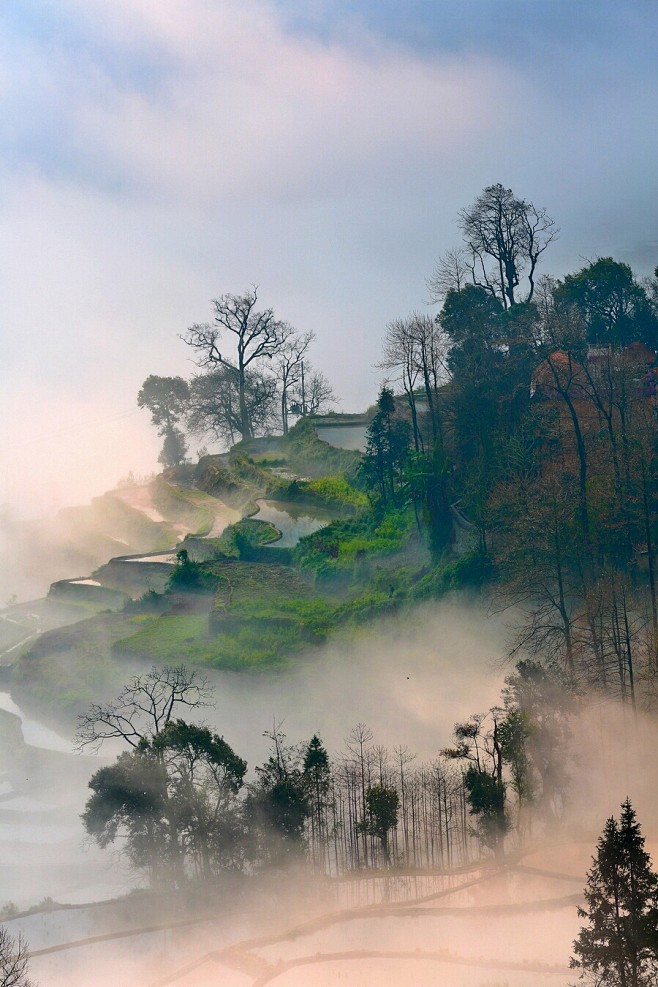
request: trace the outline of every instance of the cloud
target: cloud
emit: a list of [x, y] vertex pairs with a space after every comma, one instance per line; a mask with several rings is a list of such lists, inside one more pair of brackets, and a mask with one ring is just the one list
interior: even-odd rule
[[[209, 318], [211, 297], [258, 282], [263, 303], [294, 324], [316, 332], [313, 361], [328, 374], [348, 410], [361, 408], [375, 397], [380, 340], [388, 320], [424, 304], [426, 279], [438, 255], [458, 239], [454, 217], [487, 183], [502, 181], [549, 210], [563, 231], [546, 262], [557, 275], [578, 266], [582, 256], [625, 252], [653, 268], [646, 245], [653, 240], [658, 200], [654, 169], [658, 138], [649, 126], [654, 60], [630, 57], [628, 42], [639, 34], [635, 19], [606, 13], [589, 44], [581, 22], [571, 41], [533, 8], [521, 33], [509, 0], [500, 13], [516, 41], [500, 45], [497, 32], [451, 8], [429, 24], [430, 45], [396, 41], [390, 6], [376, 19], [373, 5], [355, 4], [324, 33], [291, 27], [290, 7], [263, 0], [116, 0], [62, 0], [56, 10], [39, 0], [3, 7], [4, 42], [0, 41], [0, 85], [6, 108], [0, 133], [6, 150], [0, 160], [0, 213], [6, 233], [0, 251], [6, 407], [18, 409], [19, 380], [30, 379], [34, 417], [56, 418], [53, 393], [92, 404], [97, 398], [100, 418], [113, 400], [119, 413], [132, 408], [138, 388], [147, 374], [185, 374], [193, 368], [177, 336], [188, 324]], [[429, 22], [413, 7], [414, 26], [422, 34]], [[145, 466], [126, 461], [122, 471]]]
[[[360, 187], [367, 176], [393, 174], [403, 163], [431, 156], [437, 164], [471, 148], [513, 119], [511, 78], [501, 67], [481, 58], [425, 60], [383, 44], [371, 43], [360, 52], [302, 37], [286, 36], [267, 5], [256, 3], [186, 4], [165, 0], [157, 5], [143, 1], [126, 5], [85, 4], [84, 13], [90, 31], [112, 41], [113, 56], [91, 65], [88, 55], [72, 59], [65, 46], [54, 53], [41, 48], [35, 53], [38, 87], [53, 95], [68, 152], [73, 180], [96, 181], [101, 191], [165, 198], [171, 209], [178, 203], [212, 206], [228, 198], [250, 202], [313, 200]], [[165, 67], [157, 86], [143, 85], [131, 71], [116, 74], [115, 63], [139, 60], [144, 49]]]

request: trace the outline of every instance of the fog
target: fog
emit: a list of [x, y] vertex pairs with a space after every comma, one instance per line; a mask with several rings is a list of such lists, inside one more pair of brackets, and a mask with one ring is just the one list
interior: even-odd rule
[[[266, 758], [268, 743], [263, 734], [279, 723], [291, 743], [307, 742], [314, 733], [320, 734], [329, 751], [337, 752], [356, 723], [365, 722], [372, 730], [379, 745], [408, 745], [422, 760], [431, 758], [448, 743], [454, 722], [490, 705], [498, 698], [503, 675], [492, 661], [505, 636], [502, 622], [488, 620], [475, 605], [447, 603], [421, 610], [413, 626], [391, 622], [374, 629], [360, 640], [332, 644], [319, 654], [300, 660], [292, 671], [257, 675], [208, 672], [208, 678], [214, 688], [214, 707], [200, 710], [197, 720], [210, 724], [252, 768]], [[56, 875], [50, 874], [42, 855], [35, 856], [33, 870], [26, 861], [11, 879], [6, 876], [2, 895], [26, 907], [47, 895], [66, 902], [81, 900], [78, 887], [88, 879], [92, 887], [102, 885], [113, 866], [111, 849], [101, 858], [96, 851], [88, 858], [89, 847], [79, 854], [83, 833], [78, 817], [87, 796], [86, 783], [94, 769], [118, 751], [116, 746], [99, 759], [63, 753], [74, 740], [35, 722], [34, 718], [21, 713], [26, 744], [47, 749], [48, 791], [65, 827], [70, 855], [78, 859], [69, 876], [57, 860]], [[45, 826], [27, 812], [15, 825], [8, 823], [10, 803], [0, 801], [0, 810], [12, 836], [19, 835], [22, 843], [31, 843], [29, 826]], [[50, 804], [34, 780], [23, 782], [29, 797], [42, 799], [44, 820]], [[121, 663], [116, 670], [117, 683], [145, 670], [144, 666]], [[21, 712], [7, 694], [0, 694], [0, 709]], [[90, 859], [106, 862], [97, 875], [90, 867]], [[58, 780], [59, 774], [69, 782], [63, 787]], [[128, 880], [126, 868], [118, 883]]]
[[496, 661], [505, 640], [506, 628], [501, 620], [488, 618], [477, 604], [446, 602], [419, 608], [412, 620], [392, 621], [369, 627], [357, 640], [334, 641], [317, 656], [300, 660], [292, 672], [254, 677], [228, 674], [214, 675], [216, 712], [206, 717], [250, 763], [263, 756], [264, 742], [258, 736], [278, 721], [291, 741], [308, 740], [317, 731], [330, 750], [337, 750], [354, 725], [363, 721], [373, 730], [377, 742], [389, 746], [406, 743], [424, 759], [435, 755], [449, 740], [454, 722], [492, 704], [498, 697], [504, 674]]
[[[652, 718], [592, 697], [582, 703], [574, 724], [569, 770], [573, 780], [565, 825], [498, 871], [486, 857], [454, 877], [358, 877], [331, 884], [291, 872], [244, 889], [228, 878], [205, 918], [189, 918], [187, 906], [127, 898], [124, 903], [47, 912], [8, 921], [9, 930], [25, 932], [34, 952], [30, 970], [41, 987], [139, 987], [169, 983], [189, 987], [208, 987], [217, 983], [248, 987], [274, 982], [287, 987], [349, 985], [439, 984], [451, 987], [566, 985], [574, 979], [567, 969], [572, 941], [579, 929], [576, 907], [595, 842], [605, 820], [629, 794], [652, 846], [657, 848], [658, 770], [651, 753], [658, 741], [658, 729]], [[375, 743], [408, 745], [421, 759], [431, 758], [449, 741], [453, 723], [496, 702], [506, 670], [499, 662], [508, 630], [500, 617], [488, 617], [481, 603], [454, 600], [421, 608], [413, 619], [380, 623], [360, 639], [335, 643], [283, 674], [253, 677], [214, 673], [216, 709], [201, 711], [252, 768], [267, 754], [263, 732], [279, 721], [291, 742], [306, 740], [316, 730], [334, 755], [357, 720], [372, 727]], [[101, 760], [42, 750], [18, 800], [6, 791], [0, 803], [3, 893], [23, 907], [47, 896], [74, 904], [126, 894], [136, 881], [115, 848], [102, 852], [85, 841], [78, 815], [84, 805], [86, 780]], [[52, 738], [25, 724], [27, 743], [50, 745]], [[91, 938], [103, 941], [49, 953], [58, 944]]]
[[[226, 874], [213, 892], [141, 893], [147, 877], [129, 866], [121, 840], [104, 851], [85, 837], [82, 821], [90, 777], [121, 749], [109, 745], [97, 755], [73, 753], [71, 718], [51, 716], [38, 682], [38, 656], [24, 661], [20, 687], [10, 666], [46, 629], [63, 627], [101, 608], [42, 598], [56, 579], [86, 579], [111, 557], [173, 548], [181, 532], [147, 515], [130, 531], [105, 523], [113, 505], [88, 502], [131, 472], [144, 477], [156, 469], [161, 440], [135, 400], [148, 374], [189, 376], [195, 367], [178, 334], [212, 316], [210, 299], [258, 284], [263, 307], [315, 338], [311, 359], [327, 376], [345, 411], [361, 412], [375, 399], [383, 371], [375, 369], [386, 323], [428, 305], [427, 280], [438, 258], [459, 241], [456, 218], [487, 186], [498, 181], [555, 218], [561, 235], [541, 259], [540, 272], [559, 277], [610, 254], [647, 276], [658, 261], [655, 104], [657, 7], [647, 3], [491, 0], [428, 4], [364, 0], [118, 0], [8, 0], [0, 6], [0, 78], [6, 110], [0, 123], [2, 330], [0, 416], [0, 921], [31, 944], [30, 976], [42, 987], [339, 987], [565, 987], [576, 978], [567, 969], [587, 867], [605, 820], [630, 796], [651, 848], [658, 855], [658, 728], [654, 715], [586, 694], [577, 699], [566, 766], [571, 782], [562, 825], [552, 831], [537, 820], [523, 848], [511, 833], [504, 866], [485, 853], [453, 873], [348, 873], [339, 881], [296, 866], [257, 876]], [[336, 760], [356, 723], [370, 728], [375, 746], [405, 747], [420, 766], [450, 744], [453, 725], [500, 702], [511, 616], [489, 613], [485, 599], [454, 596], [334, 637], [275, 673], [208, 672], [216, 705], [197, 711], [249, 764], [249, 781], [268, 754], [267, 733], [279, 728], [294, 745], [317, 733]], [[76, 650], [62, 632], [47, 684], [70, 712], [82, 693], [108, 701], [144, 665], [114, 658], [102, 632]]]
[[[211, 894], [139, 895], [146, 877], [129, 866], [120, 841], [103, 851], [85, 836], [81, 820], [91, 775], [122, 749], [115, 743], [94, 756], [71, 753], [71, 724], [43, 723], [0, 693], [0, 723], [14, 753], [0, 762], [0, 859], [3, 871], [1, 907], [37, 908], [32, 914], [4, 918], [11, 934], [24, 933], [32, 949], [31, 972], [41, 987], [142, 987], [167, 983], [198, 987], [218, 983], [257, 987], [273, 981], [286, 987], [349, 985], [440, 984], [449, 987], [531, 987], [549, 982], [564, 987], [574, 979], [567, 966], [579, 923], [576, 911], [589, 861], [604, 822], [630, 795], [651, 846], [658, 848], [658, 768], [650, 754], [658, 742], [658, 727], [652, 717], [593, 695], [578, 699], [567, 761], [571, 784], [563, 825], [553, 831], [536, 822], [526, 847], [508, 836], [509, 857], [501, 869], [486, 853], [454, 873], [347, 873], [341, 880], [321, 878], [297, 866], [249, 879], [227, 874]], [[485, 598], [455, 594], [335, 637], [323, 647], [295, 658], [284, 671], [245, 675], [208, 670], [215, 701], [194, 717], [214, 728], [249, 765], [249, 781], [268, 754], [267, 733], [278, 727], [291, 744], [305, 743], [317, 732], [334, 760], [339, 759], [354, 725], [366, 723], [375, 745], [407, 748], [417, 766], [431, 761], [450, 742], [454, 724], [499, 703], [502, 685], [512, 668], [501, 661], [509, 642], [514, 615], [489, 612]], [[50, 564], [71, 565], [67, 535], [84, 514], [71, 515], [57, 541], [29, 539], [40, 528], [26, 527], [24, 545], [43, 552], [37, 576], [43, 581]], [[145, 666], [117, 659], [105, 687], [107, 699]], [[120, 493], [149, 517], [153, 509], [145, 488]], [[85, 546], [104, 531], [93, 525], [77, 532]], [[12, 742], [18, 716], [25, 747]], [[80, 577], [87, 571], [83, 554], [75, 561]]]
[[147, 374], [188, 374], [189, 362], [177, 334], [209, 316], [209, 299], [259, 282], [264, 301], [295, 326], [318, 333], [313, 361], [327, 373], [347, 410], [360, 410], [376, 396], [380, 336], [388, 321], [426, 303], [426, 281], [438, 256], [456, 243], [456, 216], [486, 185], [500, 181], [549, 210], [563, 232], [541, 268], [559, 276], [582, 265], [583, 258], [613, 254], [646, 275], [656, 264], [656, 133], [648, 122], [654, 110], [656, 9], [650, 3], [524, 3], [516, 1], [397, 5], [353, 0], [335, 4], [276, 0], [222, 0], [218, 3], [136, 0], [108, 6], [98, 0], [18, 3], [8, 0], [0, 13], [4, 96], [2, 175], [3, 370], [0, 502], [31, 514], [82, 500], [128, 471], [149, 472], [156, 465], [157, 445], [135, 407], [136, 394]]

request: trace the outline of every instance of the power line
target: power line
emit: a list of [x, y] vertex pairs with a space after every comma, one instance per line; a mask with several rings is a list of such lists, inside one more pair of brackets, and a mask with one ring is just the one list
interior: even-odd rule
[[29, 436], [24, 440], [26, 444], [31, 444], [56, 438], [70, 434], [76, 434], [87, 431], [120, 421], [141, 413], [141, 409], [134, 409], [136, 410], [127, 411], [101, 419], [65, 427], [56, 431]]

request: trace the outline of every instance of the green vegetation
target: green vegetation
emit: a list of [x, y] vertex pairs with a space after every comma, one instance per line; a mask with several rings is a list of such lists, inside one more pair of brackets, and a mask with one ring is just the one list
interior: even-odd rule
[[[89, 506], [65, 508], [59, 511], [53, 523], [43, 535], [48, 542], [66, 544], [68, 551], [78, 551], [88, 564], [95, 565], [115, 555], [164, 550], [175, 542], [176, 535], [174, 527], [170, 523], [151, 520], [141, 511], [128, 505], [119, 497], [110, 492], [99, 497], [95, 497]], [[42, 535], [38, 528], [36, 533], [37, 539]]]
[[[559, 281], [537, 281], [536, 267], [556, 232], [548, 214], [501, 185], [491, 185], [459, 216], [464, 245], [440, 264], [432, 283], [442, 307], [438, 315], [416, 314], [389, 323], [381, 365], [391, 379], [368, 414], [367, 445], [363, 454], [331, 447], [319, 439], [312, 418], [318, 411], [302, 357], [312, 337], [295, 333], [269, 310], [256, 312], [256, 291], [216, 300], [217, 325], [190, 327], [186, 337], [205, 371], [188, 386], [176, 378], [149, 378], [139, 397], [163, 435], [184, 426], [239, 440], [226, 455], [204, 456], [196, 467], [179, 467], [177, 485], [160, 478], [153, 485], [154, 502], [163, 515], [197, 533], [183, 544], [160, 607], [125, 612], [146, 618], [116, 638], [115, 651], [154, 660], [180, 658], [227, 668], [279, 667], [311, 647], [381, 615], [399, 613], [453, 591], [487, 592], [519, 617], [518, 639], [511, 649], [562, 669], [573, 684], [592, 683], [634, 705], [653, 702], [658, 644], [658, 468], [657, 388], [658, 277], [639, 283], [628, 266], [603, 257]], [[320, 520], [327, 509], [335, 518], [291, 549], [280, 546], [275, 527], [252, 516], [227, 527], [221, 537], [204, 539], [215, 518], [210, 493], [253, 515], [259, 498], [307, 506]], [[217, 344], [231, 334], [248, 345], [237, 367]], [[133, 523], [132, 511], [117, 502], [109, 508]], [[273, 407], [285, 434], [271, 436]], [[287, 416], [294, 411], [300, 420], [288, 430]], [[172, 524], [154, 528], [173, 536]]]
[[141, 657], [149, 661], [174, 662], [183, 654], [188, 655], [191, 662], [203, 662], [208, 660], [209, 652], [208, 615], [200, 613], [186, 614], [140, 615], [132, 617], [130, 623], [126, 628], [140, 628], [129, 636], [118, 639], [113, 646], [114, 654], [128, 656], [132, 655]]
[[605, 984], [611, 987], [648, 987], [655, 983], [658, 970], [658, 943], [656, 939], [656, 929], [658, 922], [658, 878], [651, 865], [651, 859], [645, 848], [645, 841], [630, 800], [626, 799], [622, 806], [619, 823], [612, 817], [607, 820], [603, 833], [599, 840], [585, 891], [586, 908], [579, 908], [579, 916], [587, 920], [588, 925], [583, 927], [573, 945], [575, 955], [570, 966], [581, 970], [581, 979], [592, 985]]
[[236, 524], [227, 527], [220, 538], [216, 540], [215, 544], [219, 554], [232, 558], [239, 558], [246, 557], [257, 548], [277, 541], [280, 534], [272, 524], [252, 518], [245, 518]]
[[162, 477], [158, 477], [151, 486], [153, 502], [155, 506], [165, 518], [182, 522], [195, 533], [200, 535], [207, 534], [212, 528], [214, 521], [214, 514], [209, 505], [211, 498], [203, 491], [188, 487], [177, 486], [166, 482]]
[[[112, 702], [93, 703], [79, 721], [77, 741], [81, 748], [108, 740], [123, 741], [123, 750], [113, 764], [102, 767], [90, 780], [91, 793], [83, 817], [88, 834], [103, 848], [120, 838], [131, 865], [145, 872], [153, 885], [181, 887], [211, 881], [227, 870], [251, 872], [292, 859], [311, 862], [316, 873], [342, 874], [368, 868], [443, 869], [482, 860], [483, 851], [502, 857], [509, 833], [523, 834], [531, 813], [537, 827], [559, 818], [569, 792], [564, 766], [568, 759], [569, 703], [557, 680], [535, 665], [520, 663], [515, 674], [507, 679], [498, 705], [455, 726], [455, 746], [440, 752], [429, 764], [419, 764], [407, 748], [386, 749], [361, 722], [347, 736], [344, 750], [331, 757], [316, 733], [309, 741], [290, 745], [276, 722], [265, 735], [271, 742], [266, 762], [256, 767], [255, 780], [245, 783], [247, 764], [219, 735], [179, 717], [211, 704], [212, 690], [205, 678], [181, 665], [157, 668], [133, 677]], [[623, 828], [614, 832], [619, 877], [632, 880], [648, 862], [637, 839], [627, 839]], [[637, 910], [647, 917], [643, 934], [654, 928], [655, 876], [640, 877], [646, 893]], [[268, 641], [276, 637], [271, 629], [262, 640], [258, 663], [267, 668]], [[229, 567], [242, 575], [245, 600], [249, 569], [235, 562]], [[609, 894], [600, 907], [614, 933]], [[602, 880], [597, 881], [596, 894], [608, 878], [606, 892], [613, 891], [608, 867]], [[633, 908], [632, 894], [622, 898], [622, 910]], [[633, 920], [620, 920], [632, 933], [639, 931]], [[583, 932], [581, 942], [588, 948], [593, 938]]]
[[350, 475], [360, 460], [360, 453], [333, 447], [319, 438], [311, 421], [302, 418], [291, 428], [281, 446], [285, 453], [288, 465], [291, 470], [302, 475], [317, 477], [346, 472]]
[[362, 577], [370, 571], [369, 562], [402, 552], [414, 533], [414, 522], [413, 513], [407, 509], [391, 509], [384, 512], [372, 509], [364, 510], [354, 518], [336, 521], [316, 533], [301, 540], [295, 551], [295, 562], [304, 571], [312, 573], [318, 582], [347, 582]]
[[69, 717], [75, 717], [82, 708], [109, 687], [114, 687], [118, 671], [111, 652], [112, 643], [126, 634], [131, 625], [129, 615], [122, 613], [103, 613], [89, 619], [45, 633], [35, 642], [22, 659], [11, 669], [11, 693], [20, 704], [39, 708], [47, 717], [59, 713]]
[[280, 481], [269, 488], [268, 495], [271, 499], [287, 502], [298, 502], [345, 513], [351, 513], [368, 505], [368, 498], [364, 492], [356, 489], [347, 480], [344, 475], [330, 475], [311, 480]]

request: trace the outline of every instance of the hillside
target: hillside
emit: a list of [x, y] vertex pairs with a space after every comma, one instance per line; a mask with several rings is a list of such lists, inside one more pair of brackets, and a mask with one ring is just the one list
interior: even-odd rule
[[[125, 661], [153, 664], [179, 664], [252, 673], [282, 669], [308, 656], [335, 636], [351, 636], [370, 620], [385, 615], [397, 618], [418, 602], [478, 579], [468, 558], [448, 557], [434, 567], [410, 508], [374, 507], [363, 490], [358, 471], [360, 454], [331, 447], [317, 438], [314, 429], [304, 422], [283, 439], [268, 438], [239, 444], [227, 455], [204, 458], [196, 466], [168, 472], [145, 486], [127, 488], [98, 499], [84, 517], [95, 516], [99, 527], [116, 535], [140, 532], [150, 550], [140, 554], [124, 552], [92, 570], [90, 576], [58, 581], [51, 588], [47, 604], [70, 608], [76, 622], [68, 628], [66, 612], [40, 636], [28, 639], [11, 672], [12, 690], [26, 706], [48, 707], [49, 715], [74, 716], [95, 696], [114, 687]], [[114, 511], [100, 516], [101, 507], [109, 503]]]

